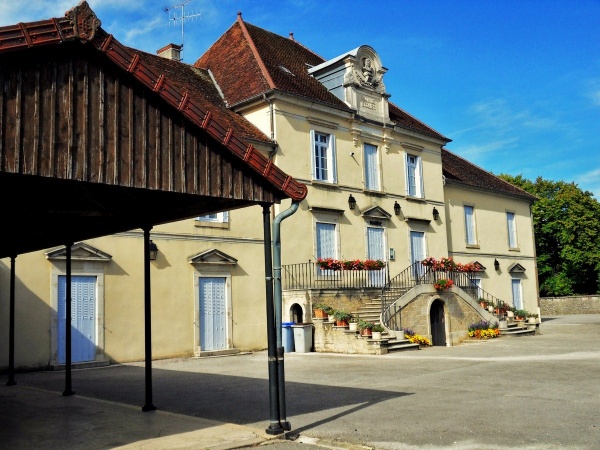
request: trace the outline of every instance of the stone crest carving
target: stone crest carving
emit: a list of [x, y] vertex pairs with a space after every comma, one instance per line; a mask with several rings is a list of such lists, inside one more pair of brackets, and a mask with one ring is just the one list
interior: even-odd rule
[[383, 75], [385, 72], [377, 55], [373, 50], [365, 46], [360, 48], [353, 63], [353, 67], [346, 74], [344, 81], [344, 85], [357, 85], [370, 90], [373, 90], [381, 94], [385, 93], [385, 88], [383, 84]]
[[65, 15], [70, 21], [73, 26], [74, 35], [78, 37], [83, 42], [91, 41], [94, 37], [97, 30], [101, 25], [101, 21], [97, 17], [86, 1], [82, 1], [76, 6], [66, 12]]

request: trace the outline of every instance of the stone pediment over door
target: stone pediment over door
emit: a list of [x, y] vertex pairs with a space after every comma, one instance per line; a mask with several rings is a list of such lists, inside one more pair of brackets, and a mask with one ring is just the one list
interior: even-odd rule
[[[107, 262], [111, 260], [112, 256], [100, 250], [85, 243], [80, 242], [72, 245], [71, 248], [71, 259], [81, 261], [92, 261]], [[66, 247], [62, 247], [45, 253], [47, 260], [66, 260]]]
[[508, 268], [508, 272], [511, 273], [524, 273], [526, 270], [522, 265], [518, 263], [514, 263]]
[[237, 265], [237, 259], [230, 256], [225, 253], [220, 251], [216, 249], [211, 249], [196, 255], [189, 258], [189, 262], [192, 264], [202, 264], [225, 265]]
[[381, 220], [379, 221], [387, 220], [391, 218], [391, 214], [386, 211], [382, 208], [378, 206], [375, 206], [363, 211], [361, 215], [366, 219]]

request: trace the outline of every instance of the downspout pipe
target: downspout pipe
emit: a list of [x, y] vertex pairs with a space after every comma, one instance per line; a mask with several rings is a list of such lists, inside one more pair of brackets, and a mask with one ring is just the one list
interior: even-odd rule
[[292, 201], [291, 207], [276, 216], [273, 222], [273, 260], [274, 294], [275, 317], [278, 370], [278, 386], [280, 413], [280, 420], [283, 427], [286, 431], [291, 430], [291, 424], [287, 421], [286, 414], [285, 389], [284, 356], [284, 349], [282, 341], [282, 291], [281, 274], [282, 270], [281, 263], [281, 222], [295, 213], [298, 209], [299, 205], [299, 201]]

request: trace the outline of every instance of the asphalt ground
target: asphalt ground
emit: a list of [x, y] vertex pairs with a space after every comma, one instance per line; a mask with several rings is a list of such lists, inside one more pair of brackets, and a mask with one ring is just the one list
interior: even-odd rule
[[538, 335], [495, 339], [379, 356], [314, 353], [285, 353], [287, 419], [293, 426], [286, 439], [274, 439], [265, 433], [269, 420], [268, 360], [266, 352], [220, 357], [161, 360], [153, 362], [153, 399], [158, 411], [141, 412], [144, 401], [144, 363], [135, 363], [72, 371], [72, 386], [77, 395], [63, 398], [64, 371], [18, 373], [17, 386], [5, 387], [6, 375], [0, 378], [0, 448], [14, 449], [21, 448], [204, 448], [221, 449], [268, 445], [268, 450], [305, 448], [446, 449], [600, 449], [600, 315], [545, 316]]

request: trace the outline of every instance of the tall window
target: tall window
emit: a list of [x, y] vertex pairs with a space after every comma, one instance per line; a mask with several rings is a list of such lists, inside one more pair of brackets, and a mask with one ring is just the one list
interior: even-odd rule
[[336, 224], [330, 223], [316, 222], [316, 258], [337, 258], [336, 246]]
[[513, 306], [518, 309], [523, 309], [522, 293], [521, 286], [521, 281], [522, 280], [513, 278], [511, 281], [512, 283], [512, 294]]
[[424, 197], [422, 177], [421, 157], [407, 154], [406, 157], [406, 168], [407, 195], [415, 197]]
[[464, 208], [465, 220], [466, 242], [469, 245], [473, 245], [477, 244], [477, 241], [475, 224], [474, 207], [465, 205]]
[[508, 240], [509, 248], [517, 248], [518, 246], [516, 229], [515, 214], [512, 212], [507, 212], [507, 220], [508, 236]]
[[335, 137], [330, 134], [325, 134], [311, 130], [312, 166], [313, 175], [312, 176], [314, 180], [332, 183], [336, 183], [337, 181], [335, 154]]
[[365, 144], [364, 147], [365, 175], [365, 188], [369, 190], [380, 190], [380, 178], [378, 156], [378, 150], [376, 146], [369, 144]]

